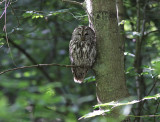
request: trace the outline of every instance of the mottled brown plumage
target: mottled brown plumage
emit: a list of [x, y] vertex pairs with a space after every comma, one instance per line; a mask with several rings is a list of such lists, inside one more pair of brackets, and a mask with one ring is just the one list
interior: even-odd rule
[[72, 65], [81, 66], [83, 67], [74, 67], [72, 68], [72, 72], [74, 77], [74, 81], [78, 83], [82, 83], [89, 69], [89, 67], [91, 67], [95, 61], [96, 53], [96, 43], [95, 34], [93, 30], [90, 27], [86, 26], [80, 26], [76, 28], [75, 29], [72, 34], [72, 38], [69, 45], [70, 60]]

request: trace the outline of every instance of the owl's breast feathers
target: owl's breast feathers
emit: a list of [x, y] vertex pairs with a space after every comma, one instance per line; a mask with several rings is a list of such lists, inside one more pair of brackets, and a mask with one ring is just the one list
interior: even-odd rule
[[[79, 66], [92, 66], [92, 64], [94, 61], [94, 58], [96, 57], [93, 55], [90, 54], [93, 53], [95, 54], [95, 45], [92, 41], [92, 43], [85, 41], [78, 42], [76, 41], [71, 41], [70, 44], [70, 59], [72, 64]], [[91, 61], [90, 63], [90, 59], [93, 60], [93, 61]]]

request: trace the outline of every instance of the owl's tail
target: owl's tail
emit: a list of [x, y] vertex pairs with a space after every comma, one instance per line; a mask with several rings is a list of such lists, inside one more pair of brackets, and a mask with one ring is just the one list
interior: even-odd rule
[[74, 77], [74, 81], [77, 83], [82, 83], [83, 82], [86, 75], [88, 71], [88, 68], [72, 68], [72, 72]]

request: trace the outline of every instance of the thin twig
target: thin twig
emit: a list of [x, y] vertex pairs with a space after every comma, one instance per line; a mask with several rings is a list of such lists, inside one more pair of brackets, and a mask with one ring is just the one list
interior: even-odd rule
[[3, 12], [0, 17], [0, 20], [6, 12], [6, 8], [8, 8], [9, 2], [8, 3], [6, 6], [6, 1], [1, 1], [4, 2], [5, 2], [5, 8]]
[[11, 69], [10, 69], [0, 72], [0, 75], [4, 74], [8, 72], [15, 71], [15, 70], [24, 69], [36, 67], [49, 66], [55, 66], [68, 67], [78, 67], [74, 65], [68, 65], [58, 64], [52, 63], [54, 64], [39, 64], [28, 66], [24, 66]]
[[18, 26], [19, 28], [20, 24], [19, 20], [18, 16], [17, 16], [15, 11], [11, 4], [10, 5], [10, 6], [17, 20]]
[[144, 115], [140, 116], [128, 115], [130, 117], [137, 117], [135, 118], [140, 117], [140, 118], [143, 117], [141, 118], [148, 117], [160, 117], [160, 115]]
[[160, 31], [160, 30], [155, 30], [153, 31], [148, 32], [144, 35], [145, 37], [152, 33], [155, 33]]
[[[153, 85], [149, 91], [147, 95], [148, 97], [152, 91], [155, 87], [157, 83], [158, 80], [155, 78], [154, 79], [154, 84]], [[141, 105], [141, 107], [139, 111], [139, 114], [141, 114], [142, 110], [143, 107], [146, 102], [147, 101], [143, 101]]]
[[154, 78], [154, 83], [152, 87], [148, 93], [147, 96], [149, 96], [152, 91], [155, 87], [157, 83], [158, 79], [157, 81], [157, 78]]
[[12, 53], [9, 42], [8, 38], [7, 27], [7, 21], [6, 23], [7, 19], [7, 9], [10, 4], [10, 2], [9, 0], [7, 4], [7, 0], [5, 2], [5, 22], [3, 30], [4, 30], [5, 34], [6, 41], [8, 46], [9, 53], [11, 57], [11, 59], [14, 65], [16, 66], [16, 62], [15, 64]]
[[67, 2], [73, 4], [81, 6], [83, 6], [83, 4], [79, 2], [70, 0], [62, 0], [63, 2]]

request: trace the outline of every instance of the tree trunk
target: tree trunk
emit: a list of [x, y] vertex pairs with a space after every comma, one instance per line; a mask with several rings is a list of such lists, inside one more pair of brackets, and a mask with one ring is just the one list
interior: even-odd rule
[[[124, 39], [120, 33], [120, 30], [118, 26], [118, 20], [116, 6], [116, 1], [114, 0], [85, 0], [86, 4], [87, 12], [89, 15], [90, 22], [90, 26], [95, 30], [97, 43], [97, 57], [96, 62], [94, 68], [96, 76], [96, 80], [97, 96], [98, 103], [103, 103], [120, 100], [129, 96], [129, 94], [126, 85], [125, 79], [124, 62]], [[120, 116], [119, 110], [115, 110], [114, 112], [111, 112], [111, 117], [118, 118], [119, 114]]]

